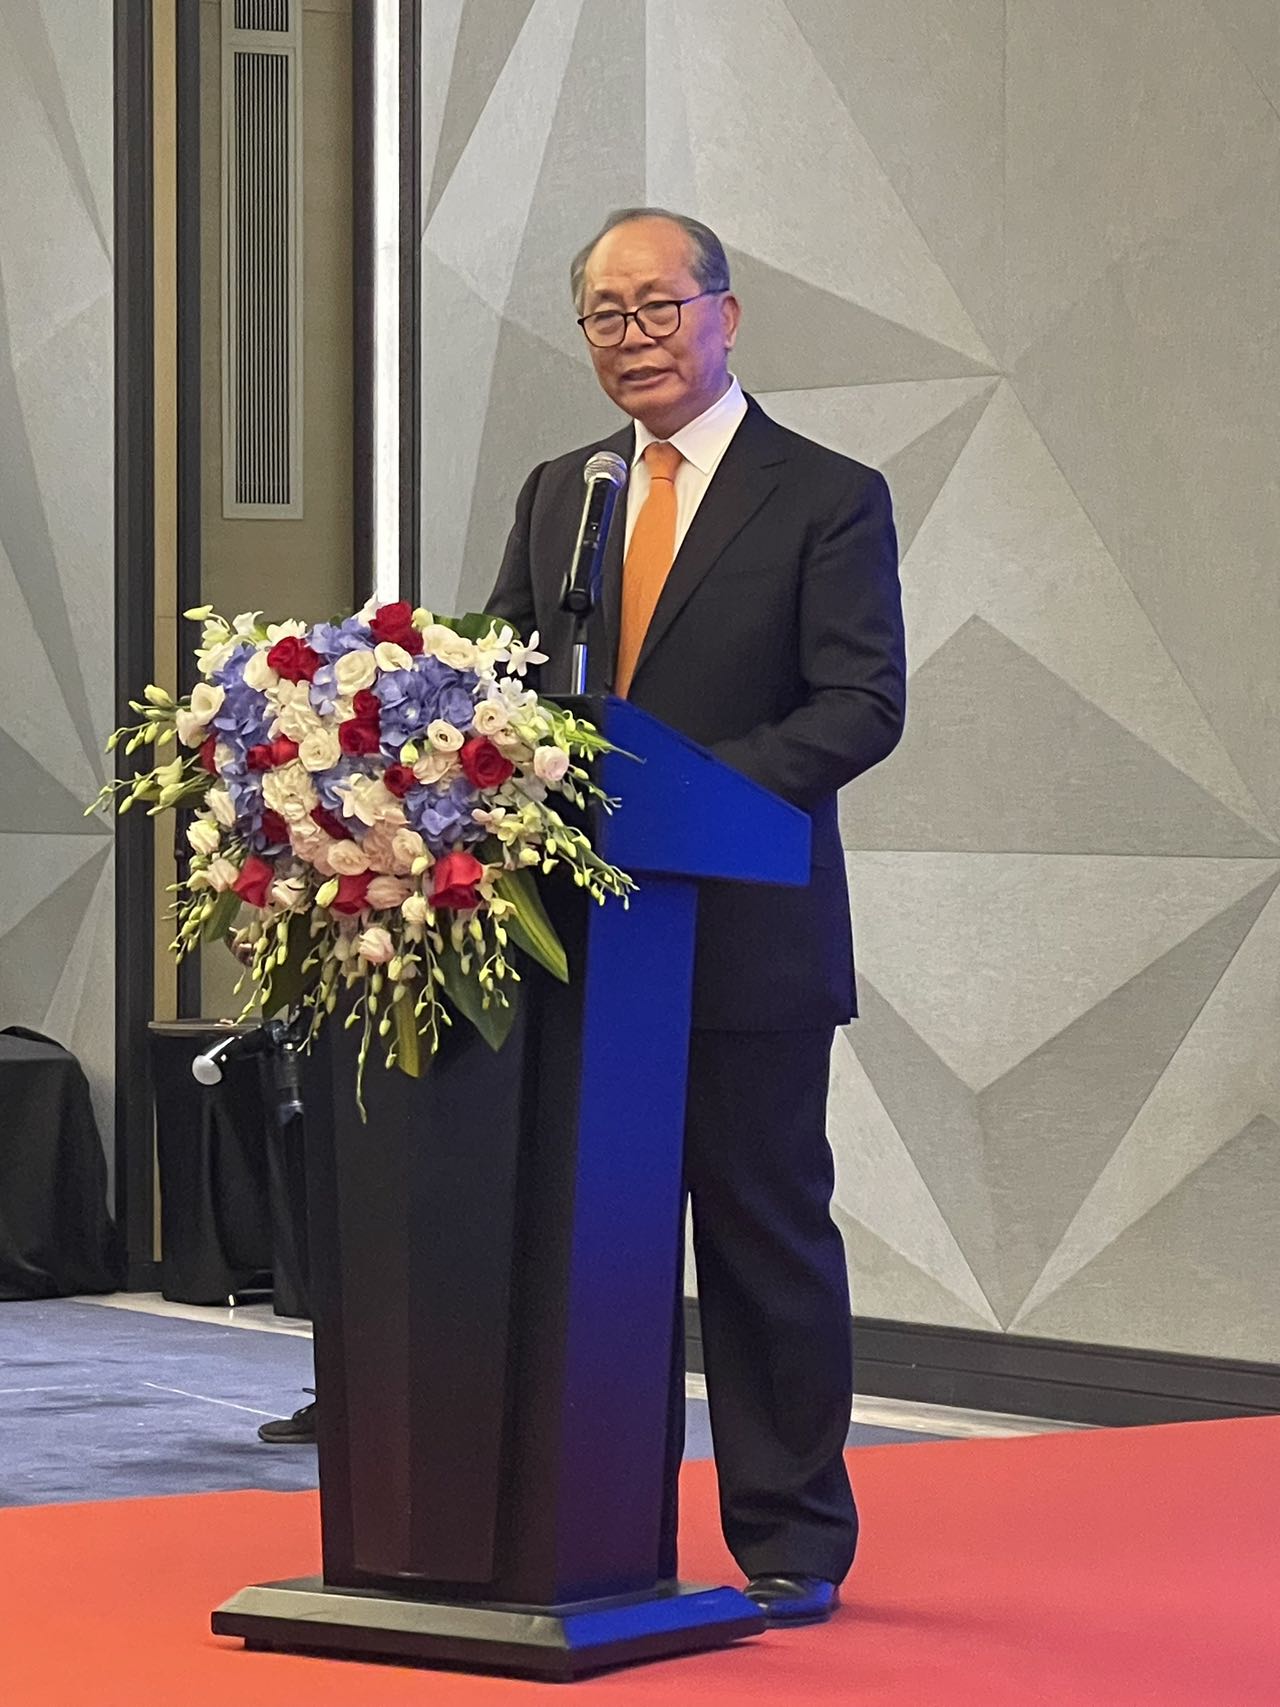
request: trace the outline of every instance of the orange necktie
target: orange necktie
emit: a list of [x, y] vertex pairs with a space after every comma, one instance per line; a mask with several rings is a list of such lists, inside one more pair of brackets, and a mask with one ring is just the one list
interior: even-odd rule
[[678, 449], [665, 441], [648, 444], [643, 455], [650, 479], [650, 489], [636, 520], [623, 568], [621, 621], [614, 692], [623, 697], [628, 694], [635, 668], [652, 616], [674, 559], [677, 507], [674, 480], [683, 458]]

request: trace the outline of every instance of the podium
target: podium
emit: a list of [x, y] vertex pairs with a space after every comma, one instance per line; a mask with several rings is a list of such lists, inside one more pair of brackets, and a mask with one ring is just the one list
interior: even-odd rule
[[809, 880], [809, 819], [625, 701], [589, 698], [570, 702], [621, 750], [598, 760], [597, 781], [622, 807], [595, 820], [594, 845], [638, 882], [630, 903], [594, 904], [568, 881], [546, 883], [544, 897], [570, 957], [568, 986], [525, 963], [517, 1021], [496, 1054], [460, 1020], [419, 1081], [371, 1062], [365, 1076], [366, 1124], [356, 1111], [352, 1038], [334, 1026], [316, 1065], [306, 1110], [324, 1575], [246, 1588], [213, 1613], [213, 1632], [245, 1638], [247, 1646], [568, 1679], [608, 1666], [726, 1644], [764, 1629], [756, 1607], [738, 1590], [659, 1580], [668, 1400], [681, 1247], [683, 1124], [698, 883], [709, 879], [796, 884]]

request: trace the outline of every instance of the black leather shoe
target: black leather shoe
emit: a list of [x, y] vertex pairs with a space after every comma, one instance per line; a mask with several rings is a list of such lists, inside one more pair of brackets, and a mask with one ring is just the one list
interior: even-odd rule
[[774, 1574], [754, 1576], [747, 1584], [745, 1593], [757, 1606], [771, 1627], [792, 1627], [826, 1622], [840, 1603], [837, 1585], [825, 1579], [808, 1575]]
[[316, 1442], [316, 1402], [312, 1401], [299, 1409], [289, 1418], [269, 1421], [258, 1427], [258, 1438], [265, 1443], [285, 1445], [310, 1444]]

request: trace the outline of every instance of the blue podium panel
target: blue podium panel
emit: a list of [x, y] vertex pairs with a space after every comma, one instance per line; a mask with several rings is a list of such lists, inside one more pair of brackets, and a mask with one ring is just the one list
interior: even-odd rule
[[678, 874], [693, 879], [721, 879], [797, 886], [809, 881], [811, 824], [808, 815], [718, 761], [711, 753], [624, 700], [611, 698], [581, 702], [584, 712], [620, 751], [604, 756], [597, 775], [601, 786], [623, 804], [615, 815], [598, 815], [596, 842], [606, 859], [635, 875], [646, 872]]

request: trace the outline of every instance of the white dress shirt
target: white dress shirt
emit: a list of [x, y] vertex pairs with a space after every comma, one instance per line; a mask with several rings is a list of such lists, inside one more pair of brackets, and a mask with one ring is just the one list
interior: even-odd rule
[[[678, 552], [692, 520], [716, 470], [748, 409], [739, 381], [733, 377], [728, 388], [716, 402], [667, 441], [676, 446], [683, 458], [674, 480], [677, 507], [675, 548]], [[646, 447], [656, 438], [638, 419], [635, 423], [635, 451], [628, 488], [624, 552], [629, 547], [636, 519], [650, 489], [650, 476], [642, 457]]]

